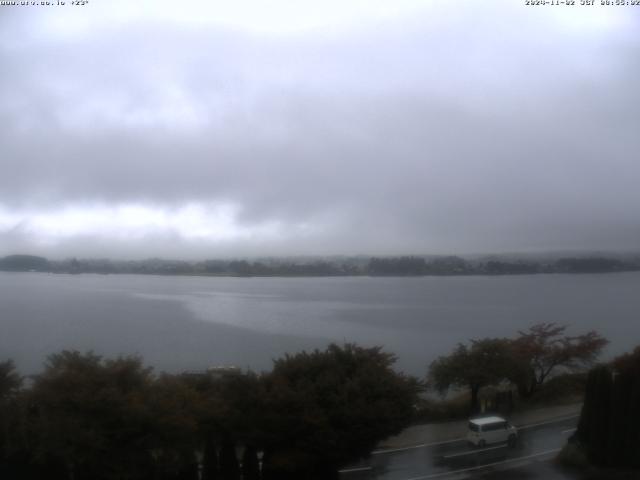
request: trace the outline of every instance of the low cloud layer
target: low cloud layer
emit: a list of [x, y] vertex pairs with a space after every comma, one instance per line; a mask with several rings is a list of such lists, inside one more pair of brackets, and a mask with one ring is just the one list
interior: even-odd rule
[[384, 2], [329, 2], [309, 13], [283, 0], [274, 4], [275, 12], [259, 14], [258, 1], [239, 8], [195, 2], [187, 12], [170, 3], [147, 4], [147, 10], [120, 3], [71, 8], [4, 7], [0, 14], [0, 57], [4, 71], [0, 81], [0, 254], [22, 251], [51, 255], [128, 256], [157, 255], [179, 257], [230, 255], [360, 253], [454, 253], [572, 249], [633, 250], [639, 246], [640, 165], [637, 161], [639, 92], [633, 85], [640, 72], [639, 14], [632, 8], [529, 8], [509, 2], [400, 2], [391, 8]]

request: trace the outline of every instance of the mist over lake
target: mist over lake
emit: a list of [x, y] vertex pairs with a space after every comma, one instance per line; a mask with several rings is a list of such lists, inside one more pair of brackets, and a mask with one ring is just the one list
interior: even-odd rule
[[630, 350], [640, 340], [640, 272], [608, 274], [390, 278], [351, 277], [335, 278], [256, 278], [119, 275], [62, 275], [31, 273], [0, 273], [0, 359], [13, 358], [24, 375], [39, 372], [46, 355], [65, 349], [93, 350], [106, 356], [137, 354], [156, 369], [176, 372], [229, 363], [258, 370], [270, 370], [272, 359], [285, 353], [325, 346], [330, 342], [356, 342], [364, 346], [381, 345], [398, 356], [397, 369], [423, 376], [430, 361], [453, 348], [455, 344], [473, 338], [510, 336], [536, 322], [556, 322], [570, 326], [568, 334], [578, 334], [594, 328], [611, 341], [604, 357]]

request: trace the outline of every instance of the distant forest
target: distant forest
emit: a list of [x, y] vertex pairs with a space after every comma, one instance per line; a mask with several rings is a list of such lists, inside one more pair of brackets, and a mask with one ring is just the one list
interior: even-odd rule
[[50, 260], [43, 257], [28, 255], [11, 255], [0, 259], [0, 271], [26, 272], [73, 273], [181, 275], [220, 276], [415, 276], [442, 275], [501, 275], [555, 273], [602, 273], [640, 270], [640, 256], [628, 257], [582, 256], [548, 259], [521, 259], [495, 256], [477, 259], [467, 259], [456, 256], [337, 257], [288, 259], [284, 258], [188, 261], [153, 259], [126, 261], [103, 259], [80, 259]]

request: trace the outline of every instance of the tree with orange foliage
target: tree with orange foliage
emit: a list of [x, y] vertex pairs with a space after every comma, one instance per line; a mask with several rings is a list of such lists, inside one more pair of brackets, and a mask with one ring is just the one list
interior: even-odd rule
[[558, 370], [571, 371], [591, 365], [609, 342], [594, 330], [581, 335], [573, 336], [564, 335], [567, 327], [550, 322], [535, 324], [526, 331], [519, 331], [519, 337], [512, 341], [513, 357], [517, 365], [511, 380], [517, 385], [519, 393], [523, 398], [531, 397], [548, 378]]

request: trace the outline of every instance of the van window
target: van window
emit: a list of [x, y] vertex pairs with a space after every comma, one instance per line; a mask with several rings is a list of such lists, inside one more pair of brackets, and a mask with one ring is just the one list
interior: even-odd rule
[[498, 422], [489, 424], [483, 426], [483, 431], [487, 432], [489, 431], [493, 431], [502, 430], [506, 428], [506, 422]]
[[479, 426], [477, 424], [470, 422], [469, 424], [469, 428], [471, 431], [478, 432], [479, 430]]

